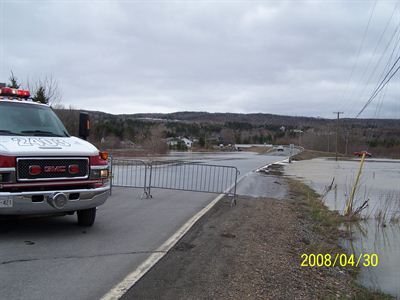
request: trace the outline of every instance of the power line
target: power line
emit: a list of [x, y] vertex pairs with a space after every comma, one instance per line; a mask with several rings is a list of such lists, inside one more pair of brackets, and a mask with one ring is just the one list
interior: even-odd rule
[[[400, 26], [400, 22], [396, 27], [396, 28], [393, 34], [384, 50], [376, 64], [370, 75], [366, 84], [360, 96], [363, 96], [364, 92], [369, 84], [370, 80], [375, 72], [383, 57], [390, 45], [394, 40], [393, 48], [384, 68], [383, 69], [378, 81], [367, 101], [362, 108], [354, 118], [358, 118], [371, 103], [378, 95], [388, 84], [400, 68], [398, 65], [400, 58], [399, 52], [400, 50], [399, 44], [400, 40], [400, 34], [398, 34]], [[397, 2], [393, 12], [397, 9], [399, 2]], [[398, 58], [392, 63], [393, 56]], [[383, 97], [380, 100], [381, 104], [383, 101]], [[386, 32], [386, 26], [385, 29]]]
[[[364, 97], [365, 92], [371, 80], [376, 73], [376, 71], [386, 53], [393, 41], [394, 41], [394, 46], [386, 65], [383, 69], [382, 74], [378, 82], [381, 80], [390, 64], [391, 61], [398, 44], [400, 35], [398, 34], [400, 28], [397, 24], [394, 31], [376, 63], [374, 67], [369, 75], [365, 85], [363, 89], [359, 93], [357, 98]], [[386, 24], [385, 28], [381, 34], [379, 39], [377, 43], [372, 56], [364, 73], [366, 76], [370, 65], [372, 61], [372, 57], [374, 57], [377, 51], [378, 47], [382, 40], [392, 19], [397, 8], [399, 4], [399, 0], [394, 8], [390, 18]]]
[[[379, 93], [390, 81], [400, 68], [400, 66], [397, 67], [393, 73], [389, 76], [390, 73], [393, 69], [397, 63], [400, 59], [400, 56], [399, 56], [388, 72], [385, 77], [374, 91], [370, 97], [367, 102], [356, 116], [357, 119], [361, 114], [367, 107], [376, 97]], [[387, 81], [386, 79], [387, 77]]]
[[[390, 69], [391, 70], [387, 71], [391, 63], [392, 58], [395, 53], [397, 47], [397, 52], [395, 56], [395, 57], [399, 55], [400, 47], [398, 48], [398, 47], [400, 39], [400, 35], [399, 35], [396, 42], [394, 44], [393, 49], [385, 66], [382, 71], [382, 73], [374, 90], [374, 92], [375, 92], [386, 78], [391, 71], [396, 63], [397, 63], [398, 59], [397, 60]], [[387, 73], [385, 77], [385, 78], [383, 78], [386, 71]], [[398, 30], [400, 28], [399, 24], [397, 27]], [[386, 48], [385, 51], [386, 53]], [[379, 83], [380, 82], [382, 83]]]
[[[380, 45], [393, 18], [397, 8], [399, 4], [399, 1], [398, 1], [393, 9], [392, 13], [379, 37], [379, 38], [376, 44], [373, 52], [364, 71], [359, 83], [357, 84], [353, 90], [353, 91], [350, 96], [350, 99], [352, 99], [359, 85], [363, 82], [365, 77], [368, 73], [371, 63], [377, 52], [379, 45]], [[376, 69], [390, 45], [395, 36], [399, 29], [398, 25], [396, 28], [389, 41], [389, 42], [382, 53], [373, 70], [367, 80], [366, 87], [369, 83], [372, 77], [376, 70]], [[360, 94], [361, 95], [365, 92], [365, 87]]]
[[[361, 51], [364, 45], [365, 39], [370, 26], [371, 21], [374, 14], [375, 9], [377, 2], [377, 0], [375, 0], [375, 1], [372, 7], [366, 27], [364, 31], [362, 39], [359, 47], [357, 53], [356, 59], [354, 63], [344, 91], [343, 94], [341, 101], [343, 102], [344, 101], [346, 97], [346, 93], [348, 92], [350, 81], [352, 80], [354, 73], [355, 70], [358, 64]], [[348, 103], [347, 101], [344, 103]]]
[[[390, 56], [384, 68], [379, 80], [378, 79], [378, 83], [366, 103], [361, 110], [356, 116], [356, 118], [361, 115], [361, 114], [376, 97], [383, 88], [388, 84], [392, 77], [396, 74], [399, 69], [399, 66], [390, 76], [390, 74], [395, 67], [398, 62], [399, 62], [400, 58], [399, 52], [400, 52], [399, 42], [400, 40], [400, 35], [399, 35], [396, 42], [395, 41], [394, 46]], [[390, 66], [390, 62], [396, 50], [397, 47], [397, 52], [396, 54], [397, 58], [388, 71], [386, 71], [388, 67]], [[384, 52], [386, 52], [386, 51], [388, 47], [391, 42], [390, 41]], [[397, 25], [396, 31], [398, 31], [400, 23], [399, 25]], [[395, 37], [393, 35], [391, 40]], [[381, 102], [383, 102], [383, 98], [382, 97]], [[385, 73], [386, 72], [386, 75], [384, 75]]]
[[[378, 88], [379, 84], [378, 84], [382, 79], [382, 78], [389, 67], [394, 54], [397, 47], [398, 47], [400, 40], [400, 33], [397, 38], [397, 41], [394, 42], [393, 49], [385, 66], [382, 71], [382, 73], [375, 88], [376, 89]], [[386, 47], [372, 72], [369, 77], [366, 85], [364, 89], [362, 94], [363, 94], [370, 81], [382, 59], [384, 54], [387, 50], [392, 42], [393, 38], [394, 38], [396, 33], [400, 31], [399, 30], [400, 26], [398, 25], [392, 37]], [[397, 51], [397, 55], [398, 53], [400, 51]]]
[[394, 68], [397, 63], [400, 59], [400, 56], [399, 56], [394, 63], [385, 76], [382, 80], [380, 84], [378, 84], [378, 85], [375, 89], [371, 96], [371, 97], [375, 95], [380, 87], [389, 75], [390, 73]]

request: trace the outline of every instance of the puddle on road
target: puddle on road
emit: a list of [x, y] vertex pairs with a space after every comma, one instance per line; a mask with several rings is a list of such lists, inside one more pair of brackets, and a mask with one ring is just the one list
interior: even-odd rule
[[287, 195], [287, 190], [285, 182], [281, 179], [277, 177], [261, 173], [251, 172], [244, 178], [239, 182], [237, 189], [237, 194], [240, 195], [254, 197], [264, 197], [280, 199], [284, 199]]
[[[380, 262], [377, 268], [362, 268], [359, 278], [361, 283], [374, 289], [379, 289], [400, 298], [400, 259], [400, 226], [398, 217], [400, 216], [400, 190], [399, 186], [400, 176], [399, 160], [381, 160], [375, 159], [365, 161], [360, 184], [355, 199], [355, 207], [359, 206], [368, 200], [369, 205], [362, 213], [366, 220], [357, 224], [353, 224], [348, 228], [352, 235], [353, 241], [344, 241], [344, 246], [357, 254], [362, 253], [378, 253]], [[349, 196], [359, 167], [359, 161], [350, 160], [337, 162], [330, 159], [314, 159], [306, 161], [295, 162], [285, 167], [285, 174], [299, 178], [316, 190], [319, 194], [323, 194], [334, 178], [334, 188], [325, 196], [324, 201], [329, 209], [338, 211], [342, 213], [345, 207], [345, 203]]]

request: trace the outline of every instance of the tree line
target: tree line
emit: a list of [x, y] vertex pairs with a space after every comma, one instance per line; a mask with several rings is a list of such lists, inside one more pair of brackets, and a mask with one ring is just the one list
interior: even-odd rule
[[[273, 117], [275, 120], [261, 122], [261, 115], [257, 114], [253, 123], [251, 119], [236, 121], [242, 117], [236, 114], [217, 114], [217, 120], [215, 115], [204, 112], [186, 112], [163, 115], [155, 113], [154, 117], [163, 119], [160, 121], [145, 120], [148, 114], [136, 115], [115, 115], [98, 112], [89, 112], [92, 120], [92, 128], [90, 141], [102, 148], [121, 148], [142, 146], [149, 149], [165, 149], [165, 140], [169, 138], [184, 137], [197, 141], [197, 146], [203, 148], [221, 144], [295, 144], [311, 149], [332, 152], [336, 147], [335, 124], [333, 120], [316, 119], [311, 121], [300, 117], [296, 125], [292, 117], [288, 117], [289, 122], [285, 122], [284, 116]], [[355, 151], [368, 150], [375, 154], [396, 157], [400, 157], [400, 122], [396, 120], [354, 120], [348, 119], [342, 121], [338, 139], [338, 148], [340, 153], [349, 154]], [[33, 100], [51, 105], [71, 134], [77, 136], [79, 119], [79, 110], [72, 107], [67, 108], [63, 105], [62, 96], [57, 82], [51, 75], [34, 81], [28, 81], [24, 87], [30, 90]], [[12, 71], [7, 86], [18, 89], [23, 87], [21, 83]], [[278, 117], [281, 123], [275, 122]], [[215, 119], [207, 120], [207, 116]], [[307, 121], [303, 124], [301, 120]], [[193, 117], [193, 121], [188, 119]]]

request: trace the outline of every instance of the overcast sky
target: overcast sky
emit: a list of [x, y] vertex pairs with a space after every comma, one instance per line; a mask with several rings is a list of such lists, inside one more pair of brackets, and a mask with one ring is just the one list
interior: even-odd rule
[[[393, 50], [392, 63], [398, 55], [400, 8], [396, 1], [159, 1], [16, 1], [0, 0], [0, 81], [6, 81], [11, 71], [24, 83], [51, 75], [57, 80], [66, 106], [116, 113], [195, 111], [224, 112], [259, 112], [292, 115], [334, 117], [332, 111], [344, 111], [346, 117], [354, 117], [368, 99], [382, 74]], [[389, 117], [400, 118], [400, 97], [399, 72], [380, 95], [360, 117]]]

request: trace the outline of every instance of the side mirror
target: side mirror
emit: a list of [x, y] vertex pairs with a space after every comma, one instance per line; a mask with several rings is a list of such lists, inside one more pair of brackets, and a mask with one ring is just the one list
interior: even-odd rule
[[79, 116], [79, 137], [85, 140], [86, 140], [89, 135], [90, 129], [90, 123], [89, 114], [84, 112], [81, 112]]

